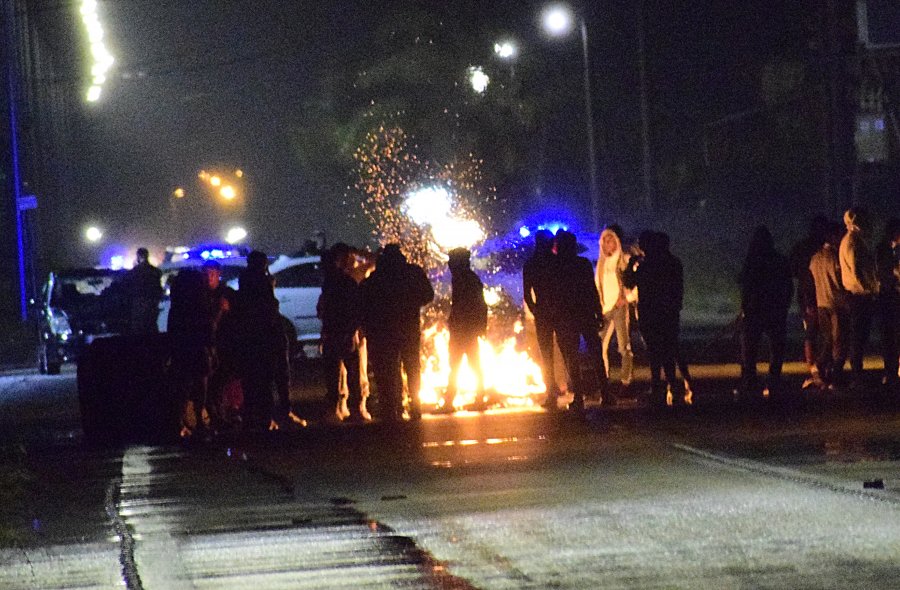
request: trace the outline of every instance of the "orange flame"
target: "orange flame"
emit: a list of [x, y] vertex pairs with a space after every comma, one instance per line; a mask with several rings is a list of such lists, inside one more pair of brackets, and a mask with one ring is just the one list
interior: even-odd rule
[[[524, 351], [519, 349], [515, 338], [511, 337], [496, 344], [483, 338], [479, 339], [479, 349], [486, 393], [504, 398], [504, 406], [528, 407], [536, 405], [533, 399], [546, 391], [539, 364]], [[420, 401], [423, 405], [440, 407], [444, 403], [443, 396], [448, 384], [450, 370], [449, 355], [449, 331], [442, 325], [434, 325], [424, 330], [425, 350], [433, 351], [424, 361]], [[477, 393], [477, 376], [465, 361], [458, 375], [457, 393], [451, 402], [454, 409], [460, 409], [475, 404]], [[522, 331], [517, 321], [515, 333]]]

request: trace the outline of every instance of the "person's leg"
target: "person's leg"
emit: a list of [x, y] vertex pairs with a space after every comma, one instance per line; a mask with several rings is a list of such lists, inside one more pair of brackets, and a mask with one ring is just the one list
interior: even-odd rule
[[453, 402], [457, 392], [457, 388], [458, 374], [462, 364], [463, 356], [466, 351], [464, 339], [457, 331], [450, 331], [448, 346], [449, 366], [450, 371], [448, 381], [447, 389], [444, 397], [442, 409], [452, 410], [453, 406]]
[[[589, 362], [593, 372], [596, 376], [597, 381], [596, 385], [599, 387], [601, 395], [608, 393], [607, 380], [608, 368], [604, 365], [603, 352], [603, 347], [596, 324], [592, 320], [585, 319], [580, 328], [581, 334], [585, 341]], [[585, 387], [589, 387], [589, 383], [585, 383]], [[584, 392], [589, 393], [589, 389]]]
[[558, 328], [556, 332], [558, 346], [567, 372], [572, 383], [573, 393], [573, 409], [582, 409], [584, 400], [584, 389], [581, 374], [579, 359], [579, 332], [572, 326], [565, 325]]
[[343, 364], [346, 369], [348, 394], [347, 401], [349, 416], [350, 420], [359, 420], [363, 418], [362, 406], [363, 402], [362, 395], [362, 390], [360, 380], [360, 358], [358, 349], [353, 349], [345, 353], [342, 357]]
[[465, 347], [465, 354], [470, 367], [476, 376], [476, 393], [475, 408], [479, 410], [484, 409], [486, 403], [485, 396], [486, 395], [484, 375], [480, 357], [480, 348], [478, 336], [474, 334], [468, 338]]
[[338, 351], [334, 350], [330, 350], [326, 345], [323, 350], [323, 356], [322, 361], [326, 392], [325, 399], [325, 419], [339, 418], [340, 416], [342, 369], [341, 357]]
[[830, 383], [833, 377], [834, 364], [835, 328], [837, 320], [836, 315], [832, 309], [828, 308], [817, 308], [818, 315], [817, 324], [819, 328], [818, 332], [817, 353], [815, 362], [815, 366], [822, 383]]
[[786, 316], [779, 315], [769, 318], [767, 332], [770, 340], [771, 348], [771, 356], [769, 368], [769, 374], [770, 386], [778, 384], [780, 382], [784, 360], [786, 345]]
[[549, 319], [541, 317], [535, 317], [535, 328], [536, 336], [541, 357], [541, 369], [544, 382], [548, 392], [555, 394], [558, 388], [555, 372], [554, 335], [554, 330], [552, 322]]
[[614, 325], [618, 347], [621, 358], [621, 380], [623, 385], [628, 386], [633, 378], [633, 354], [630, 335], [630, 315], [628, 305], [617, 308], [614, 317]]
[[883, 383], [888, 384], [896, 384], [898, 380], [898, 337], [897, 330], [900, 319], [900, 297], [893, 293], [888, 293], [881, 296], [879, 300], [879, 314], [881, 337], [881, 352], [884, 364]]
[[[414, 337], [410, 337], [402, 346], [400, 351], [403, 370], [406, 373], [408, 400], [411, 415], [415, 418], [421, 415], [420, 402], [421, 376], [421, 340], [418, 333]], [[403, 406], [402, 387], [402, 376], [400, 376], [401, 382], [401, 388], [398, 399], [398, 407], [401, 414]]]
[[859, 380], [863, 374], [863, 362], [872, 320], [872, 309], [871, 302], [868, 297], [855, 295], [851, 295], [850, 300], [851, 325], [850, 356], [851, 368], [854, 380]]
[[399, 419], [402, 396], [402, 380], [399, 345], [389, 342], [379, 342], [369, 339], [369, 360], [371, 364], [377, 393], [377, 408], [376, 417], [382, 420], [394, 420]]
[[[609, 349], [613, 335], [617, 334], [617, 340], [621, 341], [619, 338], [615, 318], [615, 309], [603, 316], [604, 321], [604, 325], [602, 329], [602, 356], [607, 378], [609, 378], [610, 365], [609, 358]], [[624, 356], [623, 363], [624, 365]]]
[[752, 393], [752, 389], [756, 388], [756, 365], [758, 344], [761, 336], [759, 323], [759, 319], [751, 316], [745, 316], [742, 323], [740, 336], [741, 346], [741, 381], [742, 387], [746, 393]]

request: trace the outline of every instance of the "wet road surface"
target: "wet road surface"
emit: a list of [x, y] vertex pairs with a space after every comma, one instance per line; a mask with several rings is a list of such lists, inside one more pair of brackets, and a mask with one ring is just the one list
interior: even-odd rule
[[900, 577], [900, 414], [893, 405], [871, 404], [851, 397], [807, 398], [785, 405], [731, 403], [726, 383], [699, 384], [696, 406], [652, 413], [636, 401], [612, 410], [593, 409], [583, 421], [563, 413], [497, 411], [429, 417], [420, 424], [319, 427], [269, 436], [222, 439], [208, 445], [172, 448], [135, 447], [122, 452], [87, 451], [79, 442], [73, 377], [1, 377], [3, 442], [22, 441], [22, 457], [6, 456], [5, 464], [24, 466], [31, 476], [27, 496], [3, 510], [3, 522], [18, 535], [0, 551], [0, 588], [379, 588], [888, 588]]

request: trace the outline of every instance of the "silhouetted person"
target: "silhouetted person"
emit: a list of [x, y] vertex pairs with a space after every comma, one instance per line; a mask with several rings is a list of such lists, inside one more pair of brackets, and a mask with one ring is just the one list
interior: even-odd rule
[[485, 335], [487, 327], [488, 309], [484, 298], [483, 283], [470, 267], [470, 252], [464, 248], [457, 248], [450, 251], [448, 265], [452, 275], [451, 286], [451, 309], [448, 322], [450, 375], [443, 408], [452, 411], [454, 398], [456, 394], [458, 374], [465, 356], [477, 379], [476, 400], [476, 409], [483, 409], [485, 404], [484, 378], [480, 360], [479, 338]]
[[846, 339], [848, 328], [847, 294], [842, 285], [838, 249], [843, 233], [843, 226], [839, 224], [831, 224], [826, 231], [826, 238], [819, 250], [810, 260], [809, 269], [814, 281], [814, 288], [817, 306], [818, 342], [817, 357], [812, 378], [813, 384], [820, 388], [841, 382], [843, 367], [846, 360]]
[[124, 280], [126, 294], [129, 304], [129, 332], [133, 334], [150, 334], [158, 332], [157, 321], [159, 314], [159, 304], [163, 293], [161, 271], [150, 263], [148, 250], [142, 247], [136, 250], [136, 262], [133, 268], [129, 270]]
[[879, 289], [874, 250], [870, 244], [872, 240], [870, 222], [863, 210], [855, 208], [845, 211], [844, 220], [847, 232], [841, 242], [839, 250], [842, 283], [847, 291], [850, 317], [850, 361], [854, 386], [860, 385], [863, 374], [863, 360], [876, 307], [876, 299]]
[[[674, 397], [679, 385], [675, 372], [679, 354], [678, 342], [680, 323], [680, 313], [683, 301], [683, 269], [681, 261], [668, 251], [666, 235], [647, 230], [641, 233], [639, 240], [639, 248], [642, 255], [633, 256], [623, 276], [624, 283], [628, 288], [638, 288], [638, 321], [641, 334], [646, 344], [651, 376], [651, 404], [665, 406], [667, 394], [666, 382]], [[661, 372], [666, 376], [664, 383]]]
[[252, 429], [276, 428], [278, 423], [274, 421], [274, 392], [285, 361], [286, 338], [273, 287], [273, 279], [268, 271], [268, 260], [265, 252], [253, 251], [247, 255], [247, 266], [240, 274], [235, 309], [240, 354], [241, 378], [244, 397], [244, 425]]
[[213, 353], [212, 373], [209, 377], [206, 395], [206, 407], [214, 428], [218, 430], [230, 424], [232, 417], [224, 398], [226, 386], [238, 376], [237, 355], [235, 336], [234, 308], [237, 292], [222, 281], [222, 266], [214, 260], [203, 262], [203, 271], [206, 275], [206, 281], [211, 293], [213, 305], [216, 310], [215, 333], [213, 340]]
[[171, 305], [168, 321], [168, 331], [171, 337], [173, 349], [172, 367], [177, 389], [185, 409], [182, 434], [186, 436], [206, 429], [203, 412], [207, 404], [208, 383], [215, 361], [215, 347], [217, 326], [223, 311], [223, 304], [217, 291], [220, 268], [208, 263], [203, 270], [183, 269], [172, 279], [170, 295]]
[[805, 388], [814, 381], [813, 371], [816, 367], [816, 344], [818, 340], [818, 316], [815, 286], [810, 269], [810, 263], [813, 255], [817, 253], [825, 242], [825, 234], [829, 225], [827, 219], [824, 215], [817, 215], [811, 219], [806, 236], [794, 245], [790, 254], [790, 261], [792, 274], [797, 283], [797, 301], [804, 329], [804, 359], [811, 374], [804, 384]]
[[882, 340], [881, 344], [884, 367], [883, 384], [889, 391], [898, 392], [900, 388], [900, 377], [898, 377], [898, 355], [900, 355], [900, 308], [900, 219], [892, 218], [886, 223], [884, 235], [877, 249], [877, 264], [880, 287], [879, 305]]
[[547, 230], [538, 230], [535, 234], [535, 251], [523, 267], [523, 279], [524, 301], [534, 318], [536, 336], [541, 356], [541, 369], [548, 396], [544, 406], [554, 410], [557, 406], [557, 399], [560, 393], [555, 372], [555, 358], [554, 327], [556, 315], [553, 299], [554, 283], [556, 279], [555, 268], [555, 255], [553, 251], [553, 234]]
[[342, 365], [346, 372], [348, 420], [359, 422], [363, 421], [359, 340], [358, 332], [362, 324], [362, 307], [360, 287], [351, 275], [354, 265], [352, 250], [348, 245], [340, 242], [333, 245], [323, 258], [324, 278], [322, 290], [317, 306], [317, 313], [322, 322], [322, 347], [326, 385], [326, 419], [340, 419], [342, 415], [341, 385]]
[[768, 390], [779, 387], [786, 345], [786, 330], [787, 314], [793, 292], [793, 283], [788, 261], [776, 250], [771, 232], [764, 226], [758, 226], [754, 231], [740, 276], [742, 322], [741, 326], [742, 386], [746, 393], [755, 394], [757, 387], [756, 361], [759, 343], [763, 334], [767, 334], [771, 351], [769, 370]]
[[392, 243], [385, 246], [371, 275], [361, 284], [363, 307], [363, 323], [368, 343], [368, 354], [379, 397], [378, 416], [386, 420], [401, 420], [403, 411], [403, 389], [402, 370], [406, 373], [411, 417], [418, 420], [421, 416], [419, 393], [421, 378], [421, 331], [420, 308], [434, 300], [434, 290], [421, 266], [408, 263], [398, 244]]
[[[557, 254], [552, 295], [553, 307], [556, 311], [555, 326], [560, 349], [568, 373], [573, 383], [573, 401], [569, 409], [578, 412], [583, 411], [585, 397], [591, 393], [592, 386], [581, 370], [580, 343], [583, 338], [587, 349], [587, 363], [595, 375], [602, 393], [606, 394], [606, 370], [604, 366], [599, 333], [602, 321], [602, 314], [599, 297], [594, 280], [594, 270], [589, 260], [577, 255], [577, 241], [574, 234], [561, 229], [556, 236], [556, 246]], [[614, 403], [613, 398], [607, 398], [605, 403]]]

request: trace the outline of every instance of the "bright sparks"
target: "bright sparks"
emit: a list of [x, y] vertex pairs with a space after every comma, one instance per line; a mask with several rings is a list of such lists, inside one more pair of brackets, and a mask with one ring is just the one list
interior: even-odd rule
[[92, 58], [91, 75], [91, 84], [86, 93], [86, 101], [95, 102], [100, 99], [103, 85], [106, 81], [106, 75], [115, 60], [106, 47], [104, 40], [105, 34], [97, 13], [97, 0], [82, 0], [79, 12], [86, 30]]
[[405, 211], [409, 218], [419, 225], [428, 228], [435, 244], [440, 250], [445, 252], [457, 247], [466, 247], [470, 248], [483, 240], [485, 236], [484, 232], [477, 221], [460, 217], [454, 213], [454, 200], [448, 189], [441, 187], [426, 187], [414, 191], [409, 194], [404, 205]]

